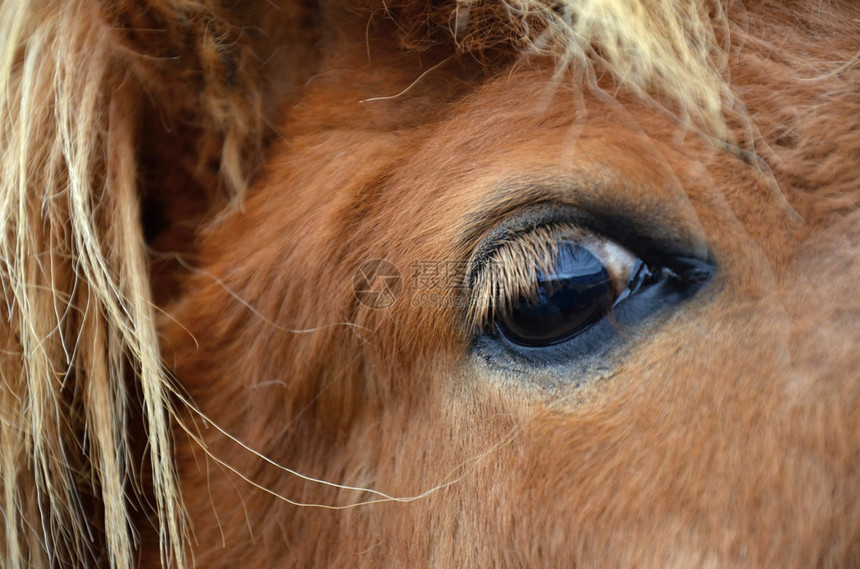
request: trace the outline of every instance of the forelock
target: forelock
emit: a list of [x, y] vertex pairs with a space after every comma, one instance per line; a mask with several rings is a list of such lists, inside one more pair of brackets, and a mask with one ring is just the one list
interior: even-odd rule
[[597, 87], [597, 76], [610, 78], [614, 88], [626, 89], [670, 109], [684, 121], [718, 137], [725, 136], [725, 109], [733, 107], [734, 100], [724, 76], [727, 59], [727, 22], [723, 5], [713, 0], [458, 0], [439, 2], [396, 0], [377, 5], [371, 0], [360, 0], [375, 16], [381, 14], [394, 19], [403, 48], [420, 51], [445, 42], [452, 43], [459, 54], [472, 56], [486, 64], [522, 57], [548, 57], [553, 59], [558, 72], [574, 71], [588, 87]]

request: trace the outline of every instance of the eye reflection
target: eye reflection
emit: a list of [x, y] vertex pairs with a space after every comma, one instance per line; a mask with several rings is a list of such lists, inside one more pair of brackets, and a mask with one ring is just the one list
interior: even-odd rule
[[544, 346], [562, 341], [575, 335], [600, 319], [611, 309], [616, 296], [613, 290], [613, 279], [603, 262], [588, 249], [574, 242], [565, 241], [560, 243], [550, 271], [539, 270], [536, 275], [536, 286], [533, 294], [522, 295], [498, 315], [497, 326], [500, 332], [516, 343], [528, 346]]

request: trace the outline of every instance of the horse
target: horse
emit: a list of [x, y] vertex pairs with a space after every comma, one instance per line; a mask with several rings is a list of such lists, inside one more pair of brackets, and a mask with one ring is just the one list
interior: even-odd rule
[[240, 3], [217, 0], [0, 1], [1, 42], [0, 279], [4, 291], [0, 407], [3, 567], [822, 567], [860, 567], [860, 303], [855, 290], [860, 271], [860, 12], [853, 1], [619, 0], [270, 0]]

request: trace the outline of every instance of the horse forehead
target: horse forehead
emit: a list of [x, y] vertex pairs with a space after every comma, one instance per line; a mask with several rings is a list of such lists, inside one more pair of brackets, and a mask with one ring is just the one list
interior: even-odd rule
[[[302, 200], [305, 193], [317, 207], [337, 206], [354, 189], [351, 202], [364, 210], [438, 206], [437, 215], [456, 215], [464, 209], [446, 208], [438, 200], [441, 193], [475, 213], [490, 207], [486, 196], [507, 182], [554, 177], [578, 177], [583, 188], [590, 187], [608, 200], [623, 186], [626, 193], [657, 194], [663, 199], [686, 199], [683, 193], [706, 185], [703, 164], [713, 158], [714, 152], [699, 141], [683, 141], [683, 131], [670, 116], [657, 114], [645, 104], [584, 95], [581, 87], [553, 80], [551, 69], [521, 72], [514, 70], [475, 88], [455, 104], [446, 99], [435, 102], [441, 120], [429, 120], [426, 124], [399, 129], [375, 120], [387, 108], [409, 107], [412, 102], [366, 100], [358, 109], [355, 128], [336, 131], [336, 136], [310, 136], [282, 147], [282, 155], [290, 157], [297, 144], [305, 160], [300, 164], [275, 157], [268, 187], [304, 171], [307, 184], [291, 184], [290, 197]], [[332, 180], [326, 189], [329, 203], [324, 203], [313, 180]], [[376, 200], [372, 188], [383, 188], [386, 199]], [[339, 91], [343, 88], [336, 80], [331, 88]], [[302, 129], [301, 125], [285, 124], [285, 128]]]

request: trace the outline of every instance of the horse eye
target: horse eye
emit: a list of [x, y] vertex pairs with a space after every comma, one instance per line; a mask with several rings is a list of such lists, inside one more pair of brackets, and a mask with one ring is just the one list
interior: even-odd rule
[[653, 275], [647, 265], [622, 248], [613, 245], [610, 258], [606, 258], [607, 248], [605, 242], [599, 254], [593, 252], [595, 248], [588, 248], [575, 242], [565, 241], [559, 244], [549, 270], [537, 270], [531, 292], [521, 294], [496, 314], [496, 329], [510, 340], [520, 345], [538, 347], [552, 345], [573, 337], [601, 319], [619, 302], [634, 293], [642, 286], [653, 280]]

